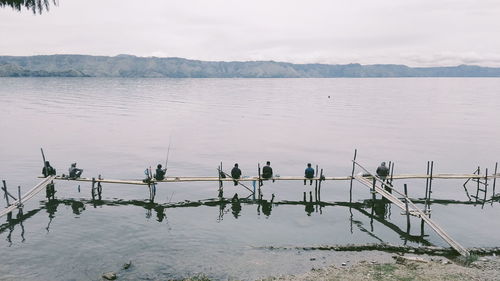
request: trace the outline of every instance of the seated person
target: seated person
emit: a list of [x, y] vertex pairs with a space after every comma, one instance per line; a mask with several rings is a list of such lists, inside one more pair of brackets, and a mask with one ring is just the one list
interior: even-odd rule
[[162, 169], [162, 165], [160, 164], [157, 165], [156, 173], [154, 177], [155, 177], [155, 179], [160, 181], [165, 179], [166, 171], [168, 169]]
[[235, 164], [231, 171], [231, 176], [234, 180], [234, 184], [236, 187], [238, 183], [237, 178], [238, 180], [241, 176], [241, 171], [238, 167], [238, 165], [236, 162]]
[[80, 177], [83, 171], [82, 169], [76, 168], [76, 163], [72, 163], [70, 168], [69, 169], [69, 178], [74, 179], [75, 179]]
[[50, 165], [49, 161], [45, 161], [45, 165], [42, 170], [42, 174], [46, 177], [54, 175], [56, 175], [56, 170]]
[[[312, 178], [314, 178], [314, 174], [315, 172], [313, 168], [311, 167], [311, 163], [309, 163], [308, 162], [307, 167], [305, 170], [305, 178], [310, 179], [312, 180], [310, 180], [310, 184], [311, 186], [313, 181]], [[306, 180], [304, 180], [304, 185], [306, 184]]]
[[268, 179], [272, 178], [273, 174], [273, 171], [271, 167], [270, 166], [270, 161], [267, 161], [266, 164], [267, 165], [263, 167], [262, 172], [262, 178], [264, 179]]

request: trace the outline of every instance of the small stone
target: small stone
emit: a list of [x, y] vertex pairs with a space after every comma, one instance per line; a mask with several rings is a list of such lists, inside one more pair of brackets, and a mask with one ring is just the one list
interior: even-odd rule
[[115, 280], [117, 277], [115, 272], [106, 272], [108, 273], [104, 273], [102, 276], [104, 279], [109, 280]]
[[129, 267], [133, 264], [132, 263], [130, 260], [128, 263], [123, 264], [122, 268], [126, 270], [126, 269], [131, 268]]

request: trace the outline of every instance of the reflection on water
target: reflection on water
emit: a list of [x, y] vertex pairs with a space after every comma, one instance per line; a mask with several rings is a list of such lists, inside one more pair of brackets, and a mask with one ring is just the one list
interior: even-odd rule
[[[263, 199], [263, 194], [260, 195], [260, 199], [250, 198], [240, 198], [236, 192], [231, 199], [221, 197], [196, 201], [186, 201], [174, 203], [156, 203], [149, 200], [97, 200], [75, 199], [53, 199], [41, 202], [41, 207], [24, 213], [22, 207], [13, 219], [12, 212], [7, 218], [7, 222], [0, 226], [0, 233], [8, 231], [7, 240], [12, 243], [11, 236], [15, 226], [19, 226], [21, 230], [20, 235], [25, 242], [23, 222], [31, 218], [42, 210], [46, 210], [48, 217], [47, 232], [49, 232], [51, 223], [57, 216], [58, 209], [61, 205], [70, 207], [74, 215], [79, 216], [89, 207], [96, 208], [103, 206], [134, 206], [146, 209], [145, 218], [150, 219], [154, 213], [157, 222], [167, 222], [167, 210], [173, 208], [194, 208], [202, 206], [214, 207], [219, 209], [218, 222], [222, 221], [227, 213], [231, 212], [234, 219], [238, 219], [243, 208], [255, 208], [257, 217], [262, 214], [267, 217], [271, 216], [273, 206], [304, 206], [305, 213], [309, 216], [313, 213], [322, 214], [323, 208], [338, 206], [349, 208], [349, 218], [351, 230], [354, 224], [361, 231], [381, 242], [385, 241], [374, 234], [374, 221], [378, 222], [399, 235], [405, 243], [409, 241], [428, 246], [433, 244], [427, 240], [422, 227], [420, 235], [410, 235], [410, 224], [405, 231], [390, 221], [391, 211], [391, 204], [387, 199], [366, 200], [362, 202], [325, 202], [317, 200], [313, 201], [312, 190], [307, 200], [305, 191], [303, 201], [288, 201], [274, 202], [275, 195], [273, 193], [270, 200]], [[430, 200], [430, 204], [448, 205], [453, 204], [468, 205], [476, 203], [471, 201], [439, 200]], [[369, 219], [369, 227], [365, 226], [363, 222], [353, 218], [353, 210], [359, 214]], [[413, 199], [414, 203], [422, 203], [426, 200]], [[500, 201], [498, 197], [495, 201]]]

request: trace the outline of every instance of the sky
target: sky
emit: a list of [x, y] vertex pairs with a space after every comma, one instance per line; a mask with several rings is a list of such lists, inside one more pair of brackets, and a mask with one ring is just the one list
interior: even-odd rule
[[119, 0], [59, 0], [59, 5], [39, 15], [26, 10], [19, 12], [8, 7], [0, 8], [0, 55], [23, 56], [57, 54], [80, 54], [114, 56], [120, 54], [128, 54], [146, 57], [181, 57], [191, 59], [215, 61], [237, 61], [270, 60], [297, 63], [316, 63], [339, 64], [355, 63], [368, 64], [403, 64], [411, 66], [446, 66], [464, 64], [488, 66], [500, 66], [500, 1], [492, 0], [311, 0], [149, 0], [140, 1]]

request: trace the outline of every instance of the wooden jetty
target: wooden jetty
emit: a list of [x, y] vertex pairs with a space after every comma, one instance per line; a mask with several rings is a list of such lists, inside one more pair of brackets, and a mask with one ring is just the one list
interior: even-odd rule
[[[372, 192], [376, 192], [393, 203], [402, 210], [405, 211], [407, 216], [410, 214], [414, 214], [422, 219], [444, 240], [461, 255], [466, 257], [470, 255], [469, 251], [466, 248], [462, 246], [452, 238], [423, 211], [418, 208], [407, 196], [407, 195], [397, 191], [392, 185], [387, 183], [378, 177], [370, 174], [372, 180], [371, 180], [364, 176], [360, 175], [354, 177], [355, 179], [372, 190]], [[365, 173], [369, 173], [366, 169], [354, 160], [353, 161], [356, 165], [363, 169]], [[405, 202], [402, 201], [391, 193], [393, 192], [401, 196], [402, 196]], [[389, 192], [384, 186], [388, 186]], [[410, 205], [412, 209], [408, 209]]]
[[[441, 174], [435, 174], [431, 175], [421, 174], [407, 174], [393, 175], [392, 179], [396, 180], [405, 179], [426, 179], [430, 178], [435, 179], [483, 179], [487, 178], [489, 179], [500, 178], [500, 174], [492, 174], [487, 176], [475, 174], [461, 174], [443, 173]], [[119, 184], [148, 185], [148, 183], [140, 179], [126, 179], [84, 178], [71, 178], [60, 176], [56, 176], [53, 180], [69, 181], [90, 182], [94, 181], [104, 183]], [[149, 183], [154, 183], [191, 182], [217, 182], [221, 181], [226, 182], [230, 182], [235, 181], [230, 177], [223, 178], [215, 177], [184, 177], [168, 176], [163, 180], [150, 179]], [[354, 177], [348, 176], [326, 177], [314, 177], [310, 179], [302, 176], [275, 176], [267, 181], [300, 181], [306, 180], [337, 181], [350, 181]], [[250, 182], [262, 180], [265, 181], [257, 176], [252, 176], [248, 177], [243, 177], [237, 180], [243, 182]], [[39, 178], [43, 178], [43, 176], [39, 176]]]
[[[21, 208], [23, 203], [27, 201], [33, 197], [42, 190], [56, 178], [55, 176], [49, 176], [43, 180], [30, 190], [24, 195], [23, 196], [19, 196], [17, 200], [2, 210], [0, 210], [0, 217], [2, 217], [7, 214], [10, 213], [17, 208]], [[7, 197], [8, 195], [6, 190], [4, 189]]]

